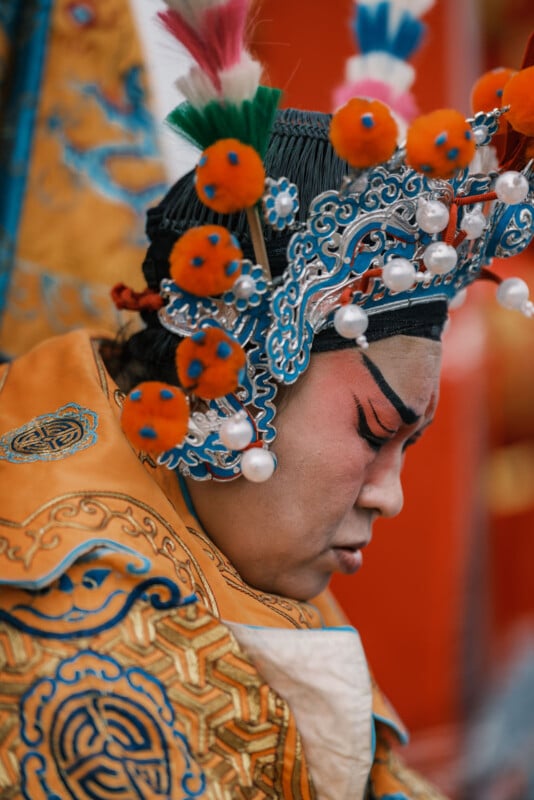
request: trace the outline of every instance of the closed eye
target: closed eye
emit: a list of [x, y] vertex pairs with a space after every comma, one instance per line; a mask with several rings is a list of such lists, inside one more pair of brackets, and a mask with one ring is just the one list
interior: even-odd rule
[[365, 413], [360, 403], [356, 400], [357, 411], [358, 415], [358, 433], [361, 438], [365, 440], [370, 447], [377, 452], [385, 444], [390, 440], [390, 436], [380, 436], [372, 432]]

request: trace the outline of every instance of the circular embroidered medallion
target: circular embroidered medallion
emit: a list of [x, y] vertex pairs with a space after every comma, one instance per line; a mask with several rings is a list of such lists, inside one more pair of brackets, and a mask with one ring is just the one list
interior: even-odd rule
[[134, 798], [198, 798], [205, 792], [205, 776], [192, 757], [186, 737], [177, 729], [174, 712], [162, 684], [142, 669], [122, 667], [115, 659], [88, 650], [60, 663], [54, 676], [37, 681], [23, 698], [21, 704], [22, 736], [27, 749], [21, 763], [24, 797], [38, 800], [53, 797], [71, 797], [77, 800], [130, 800]]
[[39, 416], [19, 428], [9, 432], [0, 437], [0, 458], [13, 462], [48, 461], [65, 458], [89, 447], [96, 442], [97, 414], [74, 403], [62, 407], [53, 413]]

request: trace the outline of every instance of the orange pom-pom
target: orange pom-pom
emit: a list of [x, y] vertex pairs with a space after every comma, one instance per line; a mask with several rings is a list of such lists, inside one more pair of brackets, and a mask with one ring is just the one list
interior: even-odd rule
[[475, 144], [471, 128], [459, 111], [448, 109], [441, 109], [419, 117], [408, 128], [406, 144], [406, 161], [413, 168], [432, 178], [450, 178], [457, 170], [467, 167], [475, 153]]
[[[506, 84], [515, 73], [514, 69], [501, 67], [489, 71], [483, 74], [474, 84], [471, 95], [471, 106], [474, 113], [491, 111], [502, 106], [503, 89]], [[499, 132], [503, 132], [506, 123], [502, 117], [499, 122]]]
[[363, 168], [374, 166], [387, 160], [392, 156], [396, 146], [398, 131], [397, 125], [387, 105], [377, 100], [371, 100], [363, 98], [353, 98], [335, 113], [332, 119], [330, 129], [330, 140], [338, 156], [348, 162], [352, 167]]
[[136, 448], [157, 455], [162, 453], [181, 443], [188, 431], [189, 409], [187, 398], [180, 389], [161, 382], [143, 382], [128, 394], [124, 402], [121, 420], [121, 426], [126, 436]]
[[261, 158], [254, 148], [235, 139], [224, 139], [216, 142], [204, 151], [196, 168], [195, 184], [197, 193], [201, 201], [212, 210], [225, 214], [236, 212], [254, 205], [263, 194], [265, 183], [265, 171]]
[[507, 83], [503, 91], [503, 106], [509, 105], [510, 109], [506, 114], [506, 118], [512, 127], [518, 132], [529, 137], [534, 136], [534, 65], [516, 73]]
[[170, 265], [170, 275], [179, 287], [197, 296], [218, 295], [230, 288], [241, 273], [241, 262], [243, 254], [237, 241], [225, 227], [214, 225], [207, 225], [190, 229], [179, 238], [172, 249], [169, 259]]
[[194, 391], [197, 396], [206, 399], [213, 399], [224, 396], [235, 391], [239, 383], [240, 374], [246, 362], [246, 357], [243, 348], [222, 330], [215, 327], [206, 327], [182, 342], [177, 349], [176, 364], [180, 383], [184, 388]]
[[471, 96], [471, 106], [474, 113], [481, 112], [488, 112], [501, 107], [502, 103], [503, 90], [505, 85], [515, 73], [515, 69], [500, 67], [491, 70], [480, 76], [473, 86]]

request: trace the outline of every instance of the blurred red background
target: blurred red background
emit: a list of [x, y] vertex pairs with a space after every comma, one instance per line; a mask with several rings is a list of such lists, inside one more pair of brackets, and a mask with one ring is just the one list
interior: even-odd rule
[[[474, 286], [464, 307], [454, 313], [444, 341], [444, 365], [440, 404], [435, 423], [418, 447], [409, 452], [405, 472], [405, 509], [398, 519], [377, 525], [373, 542], [364, 557], [365, 567], [355, 578], [335, 577], [332, 589], [362, 637], [374, 674], [413, 734], [407, 757], [452, 796], [462, 783], [457, 768], [467, 721], [480, 702], [517, 626], [534, 619], [534, 600], [529, 573], [534, 556], [534, 378], [525, 368], [534, 341], [533, 322], [497, 308], [492, 287]], [[530, 0], [493, 0], [477, 3], [460, 0], [439, 0], [424, 18], [428, 26], [425, 43], [412, 62], [418, 71], [414, 90], [421, 112], [448, 105], [470, 114], [470, 88], [481, 73], [495, 66], [519, 67], [529, 31], [534, 29], [534, 7]], [[254, 48], [267, 67], [269, 81], [284, 89], [283, 105], [332, 111], [332, 89], [343, 82], [345, 60], [356, 52], [349, 24], [353, 7], [352, 0], [333, 0], [327, 6], [318, 0], [266, 0], [259, 6], [254, 31]], [[530, 279], [533, 258], [529, 255], [496, 265], [497, 271]], [[525, 481], [524, 464], [507, 463], [507, 447], [519, 444], [530, 465], [531, 482]], [[523, 492], [515, 506], [507, 486], [517, 487], [514, 470], [521, 469]]]

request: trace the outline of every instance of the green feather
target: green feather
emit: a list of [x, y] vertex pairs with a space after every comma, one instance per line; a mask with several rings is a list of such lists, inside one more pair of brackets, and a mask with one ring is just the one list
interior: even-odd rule
[[176, 107], [167, 117], [166, 121], [170, 127], [202, 150], [222, 138], [235, 138], [255, 148], [263, 159], [266, 152], [272, 126], [281, 95], [281, 90], [263, 86], [259, 86], [253, 99], [244, 101], [240, 104], [212, 101], [200, 110], [185, 102]]

